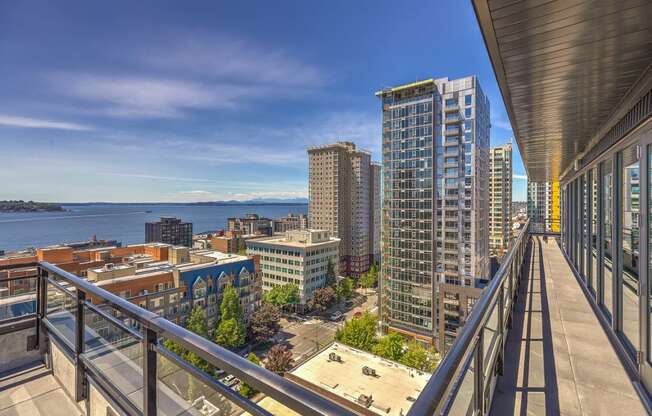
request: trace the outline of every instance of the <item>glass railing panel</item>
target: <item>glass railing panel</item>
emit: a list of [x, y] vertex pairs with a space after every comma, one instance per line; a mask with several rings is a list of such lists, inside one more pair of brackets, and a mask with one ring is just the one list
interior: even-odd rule
[[12, 319], [36, 313], [36, 285], [37, 281], [36, 276], [12, 280], [0, 280], [0, 321], [8, 319]]
[[484, 357], [483, 361], [485, 368], [485, 373], [490, 363], [489, 361], [492, 356], [496, 347], [499, 334], [498, 329], [499, 324], [498, 321], [498, 302], [496, 302], [491, 308], [489, 317], [483, 331], [483, 347]]
[[141, 340], [137, 335], [115, 320], [111, 318], [112, 308], [104, 307], [99, 311], [84, 307], [84, 357], [89, 365], [99, 373], [125, 397], [133, 403], [138, 409], [142, 410], [143, 383], [142, 360], [142, 345]]
[[473, 354], [471, 354], [471, 359], [467, 362], [465, 370], [461, 374], [460, 383], [454, 396], [448, 412], [447, 414], [451, 416], [469, 416], [473, 415], [475, 406], [474, 403], [474, 386], [475, 372], [473, 366], [471, 365]]
[[[201, 379], [183, 367], [174, 360], [159, 353], [157, 357], [157, 408], [161, 414], [180, 415], [195, 415], [200, 414], [217, 416], [222, 415], [241, 414], [243, 410], [230, 400], [210, 383]], [[209, 377], [216, 381], [226, 379], [224, 389], [232, 389], [235, 395], [241, 384], [237, 379], [224, 373], [215, 371]]]
[[75, 293], [69, 291], [59, 287], [51, 282], [47, 282], [46, 287], [46, 297], [47, 301], [46, 308], [46, 321], [51, 324], [58, 337], [68, 344], [68, 346], [74, 349], [75, 341], [76, 307], [77, 302]]

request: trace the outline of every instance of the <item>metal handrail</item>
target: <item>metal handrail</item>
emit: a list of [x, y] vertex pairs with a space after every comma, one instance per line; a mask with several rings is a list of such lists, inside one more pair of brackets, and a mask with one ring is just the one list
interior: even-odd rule
[[[355, 415], [351, 411], [337, 404], [254, 363], [150, 311], [146, 310], [75, 275], [47, 262], [39, 262], [39, 268], [58, 277], [74, 287], [86, 297], [91, 296], [99, 299], [140, 324], [145, 334], [143, 342], [152, 342], [149, 333], [155, 333], [155, 339], [165, 338], [179, 344], [187, 350], [196, 354], [212, 365], [229, 373], [302, 415]], [[156, 353], [156, 347], [147, 349]], [[101, 312], [98, 308], [92, 312]], [[144, 386], [145, 390], [153, 386]]]
[[[415, 416], [432, 415], [441, 407], [448, 398], [448, 392], [456, 379], [468, 357], [474, 350], [473, 346], [477, 341], [491, 314], [488, 313], [499, 299], [501, 288], [510, 275], [515, 258], [527, 242], [529, 220], [523, 228], [511, 250], [506, 254], [500, 267], [473, 308], [450, 350], [441, 362], [413, 405], [408, 412], [408, 416]], [[483, 371], [476, 368], [476, 372]]]

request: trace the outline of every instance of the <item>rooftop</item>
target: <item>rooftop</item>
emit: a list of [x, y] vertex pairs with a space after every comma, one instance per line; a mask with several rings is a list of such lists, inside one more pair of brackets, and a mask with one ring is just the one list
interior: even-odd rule
[[[341, 397], [354, 403], [361, 395], [371, 397], [372, 401], [368, 409], [377, 414], [394, 416], [405, 415], [429, 379], [432, 374], [411, 368], [406, 366], [348, 346], [337, 343], [333, 344], [291, 371], [291, 375], [307, 381], [321, 389]], [[376, 371], [376, 376], [368, 376], [363, 374], [363, 367], [369, 367]], [[341, 361], [332, 361], [329, 357], [333, 353], [340, 357]]]

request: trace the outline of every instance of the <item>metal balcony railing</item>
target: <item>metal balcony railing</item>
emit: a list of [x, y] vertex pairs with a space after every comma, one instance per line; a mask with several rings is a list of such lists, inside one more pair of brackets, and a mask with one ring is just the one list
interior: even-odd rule
[[408, 413], [408, 416], [486, 414], [489, 410], [497, 377], [502, 372], [504, 345], [511, 323], [512, 310], [519, 283], [519, 277], [530, 235], [528, 221], [504, 258], [501, 266], [476, 303], [448, 353], [444, 358]]
[[50, 353], [50, 342], [54, 340], [74, 366], [73, 385], [75, 401], [87, 399], [89, 394], [89, 383], [100, 388], [125, 414], [136, 415], [177, 414], [175, 409], [187, 410], [196, 406], [196, 392], [191, 395], [190, 389], [202, 390], [201, 398], [211, 394], [223, 406], [239, 408], [253, 415], [271, 415], [268, 411], [244, 397], [215, 378], [199, 369], [164, 347], [163, 341], [168, 340], [214, 367], [235, 377], [287, 407], [303, 415], [354, 415], [351, 411], [240, 356], [198, 335], [62, 269], [46, 262], [39, 262], [37, 284], [29, 302], [36, 311], [26, 310], [18, 316], [0, 318], [4, 334], [12, 331], [6, 327], [20, 321], [22, 326], [36, 322], [36, 337], [30, 348], [39, 348], [41, 355]]

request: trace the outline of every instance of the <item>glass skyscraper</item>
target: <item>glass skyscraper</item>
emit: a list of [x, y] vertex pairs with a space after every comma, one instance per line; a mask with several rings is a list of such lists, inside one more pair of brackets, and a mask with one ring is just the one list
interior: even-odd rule
[[[489, 277], [488, 253], [489, 103], [475, 76], [455, 80], [431, 79], [386, 89], [375, 94], [382, 100], [383, 201], [382, 226], [382, 270], [380, 282], [380, 305], [383, 331], [397, 331], [433, 344], [444, 337], [440, 335], [447, 332], [453, 337], [467, 314], [467, 303], [459, 300], [478, 297], [480, 289]], [[439, 305], [440, 289], [451, 293], [452, 302], [444, 308]]]

